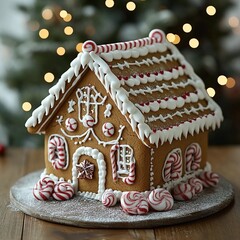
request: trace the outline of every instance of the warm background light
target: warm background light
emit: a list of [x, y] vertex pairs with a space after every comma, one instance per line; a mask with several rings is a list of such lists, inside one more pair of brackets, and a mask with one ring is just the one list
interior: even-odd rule
[[46, 10], [45, 8], [42, 12], [42, 16], [45, 20], [49, 20], [52, 19], [53, 15], [53, 13], [51, 9], [46, 8]]
[[54, 74], [50, 72], [47, 72], [44, 76], [44, 80], [49, 83], [53, 82], [55, 77], [54, 78]]
[[175, 38], [173, 42], [173, 44], [178, 44], [180, 41], [181, 40], [179, 35], [175, 34]]
[[58, 55], [63, 56], [64, 55], [66, 51], [64, 47], [58, 47], [56, 51]]
[[168, 33], [166, 36], [167, 40], [170, 42], [174, 42], [175, 40], [175, 34], [171, 33]]
[[236, 84], [236, 82], [234, 78], [231, 77], [227, 78], [227, 80], [226, 87], [229, 88], [233, 88]]
[[59, 14], [61, 18], [66, 18], [68, 13], [67, 12], [66, 10], [61, 10]]
[[190, 38], [189, 44], [191, 48], [197, 48], [199, 46], [199, 42], [196, 38], [192, 38], [191, 40]]
[[64, 33], [67, 35], [71, 35], [73, 32], [73, 28], [70, 26], [68, 26], [64, 28]]
[[235, 28], [239, 26], [239, 19], [235, 16], [233, 16], [228, 19], [228, 23], [230, 27]]
[[213, 6], [208, 6], [206, 9], [207, 14], [210, 16], [212, 16], [216, 14], [216, 8]]
[[130, 11], [134, 11], [136, 8], [136, 4], [133, 2], [131, 1], [126, 4], [126, 8]]
[[114, 1], [112, 0], [106, 0], [105, 3], [106, 7], [111, 8], [114, 6]]
[[39, 34], [40, 38], [44, 39], [48, 38], [49, 34], [49, 31], [46, 29], [41, 29], [39, 32]]
[[63, 20], [66, 22], [70, 22], [72, 20], [72, 16], [69, 12], [65, 18], [64, 16]]
[[191, 32], [192, 30], [192, 28], [191, 24], [187, 23], [186, 22], [183, 26], [183, 31], [187, 33]]
[[212, 87], [208, 87], [210, 88], [207, 88], [207, 92], [210, 97], [214, 97], [216, 93], [214, 89]]
[[225, 86], [228, 80], [226, 76], [222, 75], [220, 75], [217, 79], [218, 83], [223, 86], [224, 84]]
[[32, 108], [32, 106], [30, 102], [24, 102], [22, 105], [22, 109], [27, 112], [28, 110], [29, 112]]
[[82, 52], [82, 47], [83, 43], [79, 43], [76, 45], [76, 49], [78, 52]]

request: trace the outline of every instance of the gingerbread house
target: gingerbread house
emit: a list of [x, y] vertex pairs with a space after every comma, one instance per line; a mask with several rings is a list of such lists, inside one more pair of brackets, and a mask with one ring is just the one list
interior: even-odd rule
[[49, 175], [57, 179], [63, 179], [73, 184], [76, 193], [99, 200], [106, 189], [111, 189], [122, 192], [135, 190], [142, 192], [161, 187], [170, 188], [185, 179], [189, 179], [195, 176], [205, 168], [207, 157], [208, 131], [219, 126], [223, 118], [221, 110], [217, 104], [208, 96], [203, 82], [194, 72], [192, 68], [175, 46], [167, 41], [164, 34], [161, 30], [152, 30], [147, 38], [124, 42], [102, 45], [98, 45], [92, 41], [86, 41], [83, 45], [82, 52], [71, 62], [70, 67], [61, 77], [57, 83], [49, 90], [49, 94], [26, 122], [29, 133], [45, 134], [45, 175]]

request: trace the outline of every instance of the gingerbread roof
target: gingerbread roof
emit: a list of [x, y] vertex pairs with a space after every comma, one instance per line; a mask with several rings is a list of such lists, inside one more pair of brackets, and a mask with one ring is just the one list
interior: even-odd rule
[[150, 32], [149, 37], [137, 40], [112, 44], [101, 45], [97, 46], [93, 41], [86, 41], [83, 45], [83, 51], [71, 62], [70, 67], [61, 77], [56, 85], [49, 90], [49, 94], [26, 122], [25, 126], [29, 128], [43, 124], [44, 116], [48, 116], [54, 107], [56, 101], [59, 101], [61, 93], [64, 93], [67, 84], [74, 84], [81, 79], [81, 75], [85, 68], [93, 71], [105, 88], [123, 115], [125, 115], [133, 130], [144, 143], [147, 138], [151, 144], [162, 144], [167, 141], [172, 142], [173, 139], [180, 139], [190, 134], [192, 135], [211, 128], [214, 130], [219, 125], [223, 118], [221, 108], [208, 96], [203, 82], [194, 72], [191, 66], [182, 55], [175, 46], [167, 41], [164, 34], [161, 30], [154, 30]]

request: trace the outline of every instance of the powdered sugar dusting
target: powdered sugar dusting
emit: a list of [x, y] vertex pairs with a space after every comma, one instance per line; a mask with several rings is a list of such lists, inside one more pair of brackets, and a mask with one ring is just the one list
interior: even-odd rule
[[43, 202], [35, 199], [32, 193], [33, 186], [37, 182], [42, 171], [38, 171], [27, 175], [19, 180], [11, 189], [10, 193], [11, 201], [11, 205], [14, 209], [18, 208], [25, 213], [44, 220], [65, 224], [83, 227], [122, 228], [143, 228], [174, 224], [189, 221], [210, 215], [224, 208], [232, 201], [234, 193], [231, 184], [221, 176], [219, 184], [216, 188], [206, 189], [196, 197], [194, 197], [191, 201], [183, 202], [175, 202], [172, 210], [165, 212], [150, 212], [145, 215], [128, 215], [122, 211], [119, 204], [110, 208], [106, 208], [101, 202], [85, 198], [80, 196], [76, 196], [72, 199], [67, 201], [59, 201], [52, 200]]

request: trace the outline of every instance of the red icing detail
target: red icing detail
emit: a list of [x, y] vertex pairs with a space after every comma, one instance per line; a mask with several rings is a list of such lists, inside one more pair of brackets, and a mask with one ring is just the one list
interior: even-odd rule
[[161, 101], [160, 98], [159, 100], [158, 98], [157, 101], [160, 105]]
[[128, 80], [128, 77], [126, 76], [122, 78], [125, 80]]
[[170, 98], [166, 97], [164, 99], [165, 101], [169, 101], [167, 100]]
[[176, 100], [177, 100], [177, 96], [174, 96], [173, 99]]
[[145, 77], [144, 76], [144, 74], [140, 73], [139, 76], [141, 78]]
[[150, 77], [150, 73], [146, 73], [147, 76]]
[[122, 78], [121, 76], [117, 76], [120, 81]]
[[160, 74], [163, 74], [165, 72], [162, 70], [160, 70]]
[[184, 70], [186, 67], [186, 65], [183, 64], [182, 67]]

